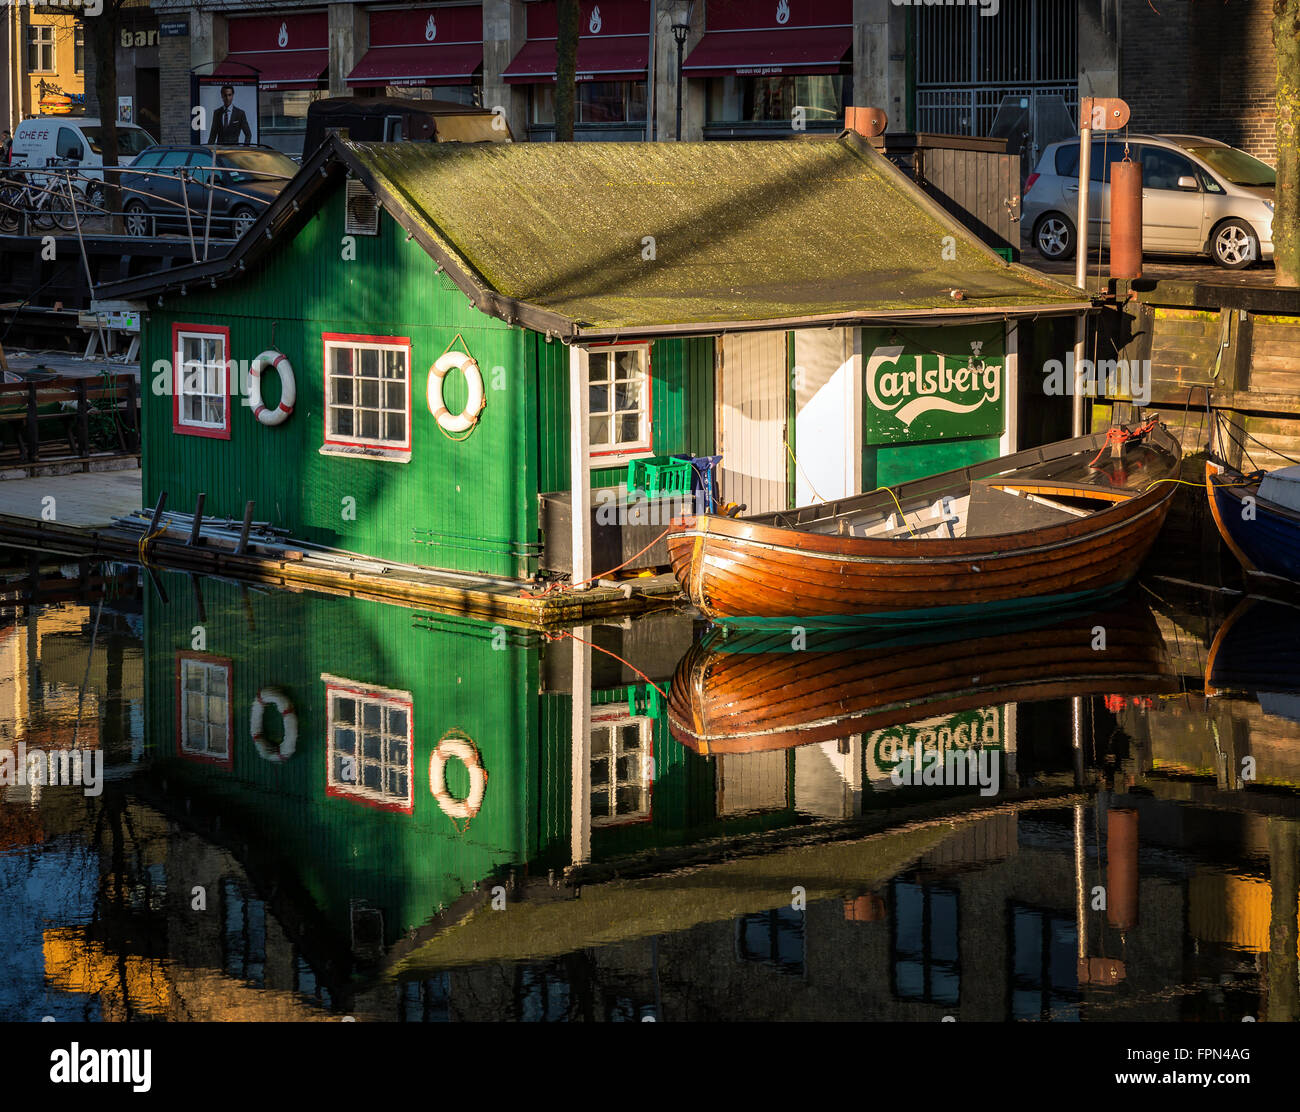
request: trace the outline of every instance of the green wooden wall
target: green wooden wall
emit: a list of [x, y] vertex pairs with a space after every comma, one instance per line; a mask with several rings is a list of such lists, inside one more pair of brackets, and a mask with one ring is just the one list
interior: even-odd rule
[[[652, 396], [652, 444], [654, 455], [714, 455], [714, 339], [700, 338], [658, 340], [651, 344]], [[533, 335], [533, 350], [537, 372], [540, 434], [538, 471], [540, 492], [564, 491], [570, 487], [568, 348], [558, 342], [547, 343], [544, 337]], [[626, 477], [626, 466], [592, 470], [592, 487], [613, 486]]]
[[[404, 562], [510, 576], [532, 575], [537, 538], [537, 413], [529, 347], [532, 335], [480, 313], [389, 216], [383, 216], [378, 237], [355, 236], [356, 260], [344, 260], [341, 187], [255, 273], [212, 289], [193, 289], [150, 308], [144, 324], [143, 495], [149, 505], [166, 489], [170, 508], [189, 512], [199, 491], [207, 494], [206, 513], [241, 518], [246, 500], [255, 500], [257, 520], [270, 519], [301, 539]], [[168, 375], [156, 373], [156, 361], [171, 360], [172, 326], [178, 322], [229, 326], [232, 358], [246, 365], [272, 345], [285, 353], [294, 367], [298, 402], [288, 422], [270, 429], [236, 398], [229, 441], [173, 433], [172, 398], [165, 393]], [[323, 344], [324, 332], [407, 337], [411, 339], [411, 454], [409, 462], [322, 455], [324, 394]], [[459, 333], [482, 369], [488, 402], [477, 428], [461, 443], [443, 434], [426, 406], [427, 370]], [[445, 380], [446, 404], [455, 413], [465, 401], [464, 379], [454, 373]], [[279, 401], [275, 376], [265, 376], [268, 405]]]
[[[568, 779], [567, 759], [560, 770], [540, 767], [538, 705], [540, 650], [536, 636], [363, 600], [252, 590], [222, 580], [202, 579], [203, 615], [188, 576], [160, 572], [170, 603], [164, 604], [150, 591], [145, 606], [146, 672], [146, 744], [172, 795], [198, 793], [216, 801], [225, 827], [283, 858], [341, 939], [348, 938], [352, 898], [384, 911], [385, 943], [420, 925], [501, 867], [523, 865], [567, 837], [567, 813], [562, 831], [547, 833], [538, 826], [539, 796]], [[326, 795], [326, 687], [323, 674], [412, 694], [414, 810], [411, 814], [380, 810], [354, 800]], [[201, 631], [207, 655], [229, 659], [231, 665], [233, 746], [231, 768], [203, 763], [177, 754], [177, 654], [192, 650]], [[477, 745], [488, 779], [481, 809], [463, 831], [442, 812], [429, 789], [430, 753], [450, 729], [462, 730]], [[257, 692], [265, 685], [278, 686], [292, 699], [299, 725], [296, 753], [282, 764], [259, 757], [249, 733], [249, 713]], [[448, 787], [458, 798], [468, 794], [468, 774], [458, 760], [447, 764]], [[279, 743], [279, 715], [266, 712], [267, 740]]]

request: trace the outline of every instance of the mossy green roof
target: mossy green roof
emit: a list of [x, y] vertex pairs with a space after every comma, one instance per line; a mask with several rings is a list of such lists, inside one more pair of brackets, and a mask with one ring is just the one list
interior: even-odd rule
[[997, 257], [859, 137], [847, 134], [833, 140], [698, 143], [454, 144], [338, 142], [340, 153], [398, 220], [443, 258], [451, 274], [519, 305], [568, 322], [580, 333], [633, 332], [724, 323], [785, 322], [805, 318], [861, 318], [919, 311], [945, 315], [980, 310], [999, 315], [1022, 315], [1084, 302], [1082, 292]]

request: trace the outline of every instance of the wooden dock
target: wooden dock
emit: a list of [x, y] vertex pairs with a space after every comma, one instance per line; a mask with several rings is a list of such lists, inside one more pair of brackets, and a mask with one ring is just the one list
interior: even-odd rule
[[672, 574], [602, 583], [587, 590], [537, 587], [517, 581], [397, 565], [350, 555], [269, 546], [253, 535], [242, 553], [206, 535], [191, 543], [190, 529], [172, 526], [146, 542], [144, 530], [113, 520], [139, 512], [141, 490], [139, 469], [127, 472], [103, 472], [0, 481], [0, 544], [48, 555], [104, 559], [202, 575], [213, 575], [281, 588], [374, 599], [537, 629], [570, 625], [590, 619], [629, 615], [673, 605], [681, 596]]

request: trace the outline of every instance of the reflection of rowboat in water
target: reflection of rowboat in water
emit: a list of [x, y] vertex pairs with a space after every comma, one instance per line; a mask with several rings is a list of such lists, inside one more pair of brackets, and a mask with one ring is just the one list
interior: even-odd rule
[[1220, 627], [1211, 645], [1206, 663], [1205, 692], [1208, 697], [1232, 692], [1255, 694], [1264, 712], [1300, 722], [1300, 606], [1248, 597], [1242, 600]]
[[925, 636], [878, 638], [810, 630], [803, 648], [791, 634], [749, 632], [710, 638], [693, 647], [678, 665], [668, 701], [669, 728], [675, 739], [703, 755], [781, 749], [909, 723], [930, 715], [951, 714], [999, 703], [1106, 694], [1147, 695], [1177, 691], [1177, 680], [1167, 661], [1163, 641], [1148, 607], [1133, 601], [1121, 609], [1063, 617], [1058, 614], [1028, 622], [949, 631], [945, 640], [936, 629]]
[[1104, 433], [1054, 444], [880, 491], [801, 508], [737, 519], [709, 514], [677, 518], [667, 540], [673, 570], [692, 603], [711, 618], [735, 624], [771, 625], [780, 619], [897, 624], [952, 621], [1066, 605], [1119, 589], [1133, 577], [1165, 520], [1176, 485], [1182, 455], [1176, 439], [1152, 421], [1124, 443]]

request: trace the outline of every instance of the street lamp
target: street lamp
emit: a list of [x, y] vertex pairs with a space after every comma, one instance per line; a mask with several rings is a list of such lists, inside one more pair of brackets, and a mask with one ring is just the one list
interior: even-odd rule
[[677, 47], [676, 139], [680, 141], [682, 137], [682, 127], [684, 46], [688, 37], [690, 30], [689, 24], [673, 24], [671, 28]]

